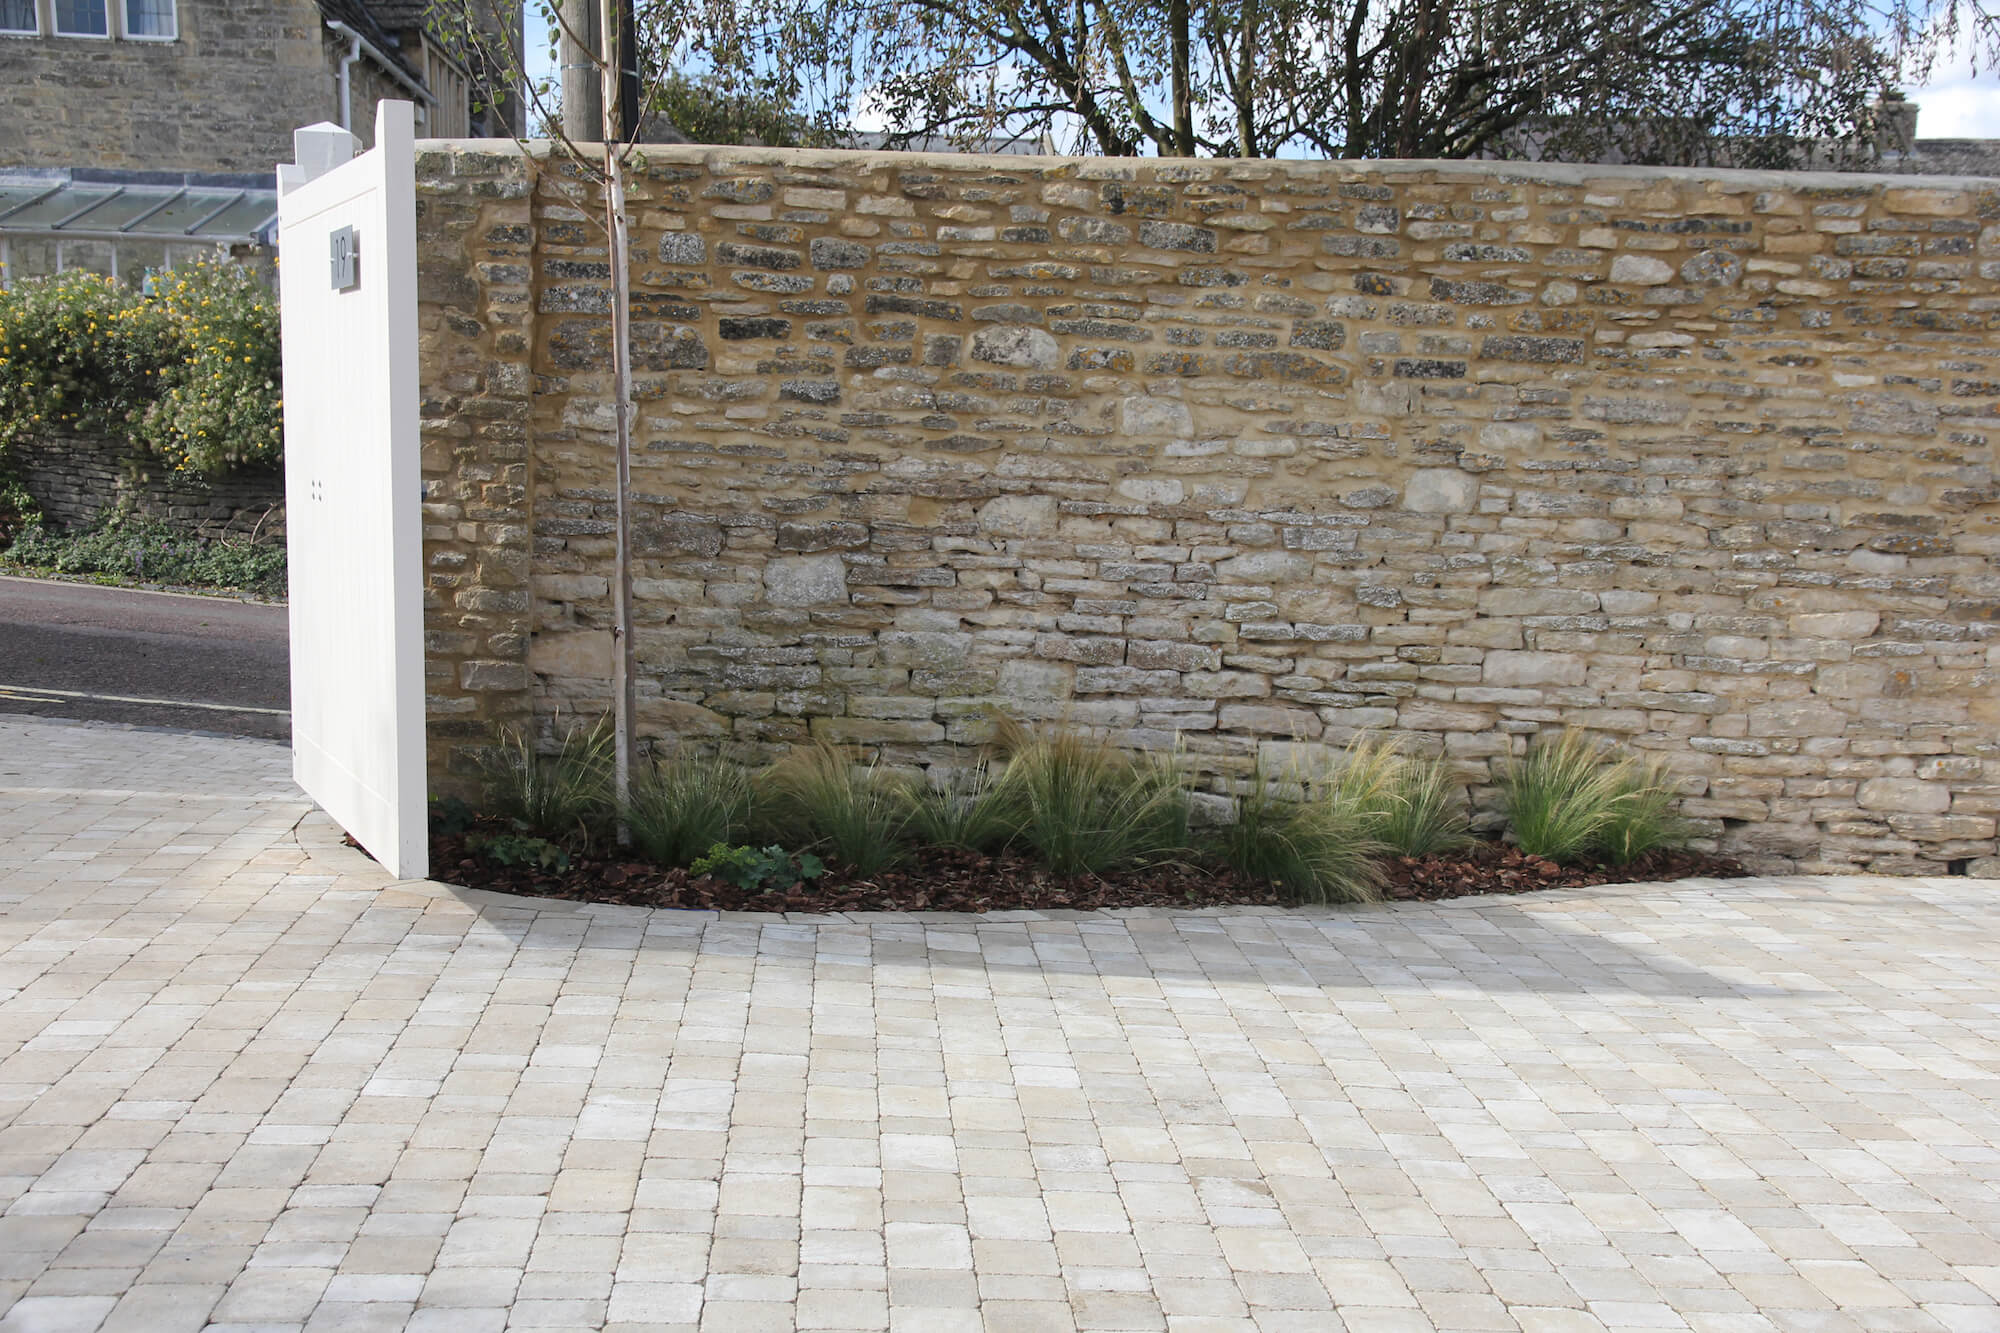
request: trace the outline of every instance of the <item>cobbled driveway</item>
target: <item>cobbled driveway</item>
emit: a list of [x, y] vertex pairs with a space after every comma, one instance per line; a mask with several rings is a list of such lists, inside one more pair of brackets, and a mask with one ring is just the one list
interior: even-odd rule
[[770, 1329], [1295, 1331], [2000, 1330], [2000, 883], [1863, 879], [1702, 882], [1376, 910], [798, 918], [583, 908], [387, 881], [299, 800], [282, 749], [258, 743], [0, 718], [0, 1330]]

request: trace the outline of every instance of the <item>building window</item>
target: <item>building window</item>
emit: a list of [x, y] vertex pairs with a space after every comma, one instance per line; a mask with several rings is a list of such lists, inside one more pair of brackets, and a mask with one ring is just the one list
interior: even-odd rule
[[39, 27], [36, 0], [0, 0], [0, 33], [38, 35]]
[[172, 40], [177, 36], [175, 0], [125, 0], [125, 14], [124, 35], [131, 38]]
[[55, 0], [55, 30], [59, 35], [109, 37], [109, 19], [106, 0]]

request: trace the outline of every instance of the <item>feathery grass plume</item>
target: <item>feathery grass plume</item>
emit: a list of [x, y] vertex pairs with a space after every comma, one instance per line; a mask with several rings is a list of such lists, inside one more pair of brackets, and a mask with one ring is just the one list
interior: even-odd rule
[[1392, 742], [1359, 739], [1350, 746], [1343, 770], [1355, 769], [1350, 799], [1365, 813], [1367, 832], [1391, 853], [1413, 858], [1461, 849], [1470, 839], [1470, 813], [1466, 794], [1442, 755], [1416, 755]]
[[752, 785], [746, 769], [721, 757], [677, 754], [636, 773], [626, 820], [635, 848], [651, 859], [677, 867], [689, 866], [716, 843], [733, 844], [742, 840], [752, 815]]
[[906, 789], [909, 804], [906, 836], [916, 844], [992, 853], [1002, 850], [1015, 835], [1016, 825], [1006, 785], [990, 760], [982, 759], [974, 765]]
[[1686, 822], [1676, 811], [1672, 779], [1659, 757], [1632, 758], [1625, 762], [1617, 784], [1616, 800], [1598, 836], [1597, 848], [1611, 864], [1624, 865], [1651, 851], [1685, 846], [1691, 833]]
[[1231, 867], [1245, 875], [1272, 883], [1294, 898], [1317, 903], [1371, 901], [1379, 897], [1379, 858], [1385, 849], [1369, 832], [1367, 815], [1350, 804], [1310, 796], [1305, 782], [1296, 776], [1274, 778], [1260, 756], [1246, 791], [1238, 798], [1236, 820], [1213, 831], [1213, 847]]
[[526, 732], [512, 728], [501, 732], [498, 745], [480, 761], [485, 803], [490, 812], [517, 821], [534, 834], [551, 839], [580, 837], [589, 845], [610, 826], [613, 816], [613, 737], [608, 719], [587, 728], [577, 723], [562, 729], [555, 750], [541, 753]]
[[1558, 862], [1572, 862], [1596, 852], [1632, 785], [1632, 760], [1611, 754], [1586, 732], [1568, 727], [1554, 738], [1538, 738], [1522, 757], [1510, 759], [1499, 776], [1502, 802], [1517, 843], [1524, 852]]
[[802, 832], [829, 856], [863, 875], [875, 874], [896, 864], [906, 854], [901, 839], [911, 810], [905, 782], [881, 768], [878, 761], [862, 762], [852, 751], [823, 740], [797, 747], [759, 776], [768, 797], [768, 814], [788, 836], [780, 840], [795, 843]]
[[1359, 734], [1348, 745], [1334, 764], [1317, 783], [1319, 798], [1330, 807], [1370, 824], [1378, 823], [1397, 803], [1397, 790], [1406, 759], [1394, 742], [1377, 736]]
[[1018, 841], [1058, 875], [1095, 874], [1165, 862], [1185, 853], [1189, 846], [1190, 791], [1187, 778], [1170, 758], [1129, 755], [1114, 748], [1109, 741], [1066, 726], [1034, 731], [1003, 715], [996, 724], [996, 742], [1009, 758], [1002, 782], [1006, 805], [1018, 829]]

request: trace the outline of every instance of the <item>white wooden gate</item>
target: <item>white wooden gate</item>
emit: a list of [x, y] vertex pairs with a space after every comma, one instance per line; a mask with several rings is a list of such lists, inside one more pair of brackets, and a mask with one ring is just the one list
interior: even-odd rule
[[296, 165], [279, 167], [280, 256], [290, 597], [291, 706], [295, 777], [300, 786], [396, 877], [423, 878], [427, 872], [413, 110], [408, 102], [384, 101], [376, 118], [377, 145], [363, 154], [348, 132], [324, 123], [295, 134]]

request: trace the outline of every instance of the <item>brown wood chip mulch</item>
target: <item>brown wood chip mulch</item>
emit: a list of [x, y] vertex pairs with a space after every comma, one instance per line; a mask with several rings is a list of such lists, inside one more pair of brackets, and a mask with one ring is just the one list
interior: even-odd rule
[[[865, 877], [833, 867], [812, 884], [750, 891], [707, 876], [612, 856], [578, 854], [566, 871], [501, 866], [467, 848], [464, 834], [437, 834], [431, 840], [432, 877], [461, 886], [529, 896], [647, 907], [764, 912], [1095, 910], [1107, 908], [1193, 908], [1238, 905], [1281, 905], [1286, 901], [1269, 886], [1225, 870], [1174, 864], [1096, 877], [1058, 877], [1022, 858], [929, 848], [894, 870]], [[1417, 901], [1618, 883], [1742, 877], [1748, 872], [1732, 859], [1685, 851], [1650, 853], [1625, 866], [1560, 865], [1501, 844], [1483, 841], [1453, 855], [1385, 861], [1383, 895], [1390, 900]]]

